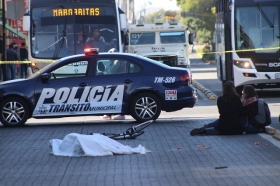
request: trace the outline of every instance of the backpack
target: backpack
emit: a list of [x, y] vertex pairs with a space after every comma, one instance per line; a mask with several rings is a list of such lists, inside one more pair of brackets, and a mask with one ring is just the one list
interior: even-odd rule
[[258, 124], [263, 125], [265, 125], [266, 126], [271, 124], [271, 114], [267, 103], [262, 99], [258, 99], [258, 113], [255, 117], [255, 121], [256, 120]]

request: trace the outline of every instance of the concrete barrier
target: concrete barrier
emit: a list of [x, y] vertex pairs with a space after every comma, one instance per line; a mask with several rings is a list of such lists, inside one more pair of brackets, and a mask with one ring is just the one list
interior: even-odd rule
[[216, 100], [217, 98], [217, 96], [210, 90], [206, 88], [195, 80], [192, 80], [193, 85], [199, 90], [204, 93], [204, 94], [208, 99], [212, 100]]

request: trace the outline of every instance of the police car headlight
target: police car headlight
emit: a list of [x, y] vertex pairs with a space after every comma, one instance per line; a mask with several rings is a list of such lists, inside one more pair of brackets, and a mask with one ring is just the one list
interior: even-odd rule
[[234, 65], [240, 68], [244, 68], [248, 69], [252, 68], [249, 62], [250, 61], [246, 61], [234, 60]]

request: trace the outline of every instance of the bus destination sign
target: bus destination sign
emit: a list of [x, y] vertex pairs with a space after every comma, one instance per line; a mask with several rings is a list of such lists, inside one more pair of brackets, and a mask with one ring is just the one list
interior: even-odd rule
[[100, 14], [100, 8], [73, 8], [75, 9], [69, 8], [66, 8], [62, 9], [53, 9], [53, 17], [66, 16], [78, 15], [79, 16], [99, 16]]

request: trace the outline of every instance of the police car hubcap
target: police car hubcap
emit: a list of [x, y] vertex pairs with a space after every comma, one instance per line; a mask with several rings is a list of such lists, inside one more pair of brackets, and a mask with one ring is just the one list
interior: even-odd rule
[[149, 97], [144, 97], [140, 99], [136, 102], [136, 109], [135, 107], [136, 113], [137, 113], [139, 117], [146, 119], [152, 118], [155, 114], [157, 110], [157, 105], [155, 101]]
[[23, 119], [25, 111], [24, 112], [24, 108], [20, 103], [16, 102], [8, 102], [4, 107], [2, 111], [2, 115], [5, 120], [9, 123], [11, 124], [15, 124], [19, 122]]

